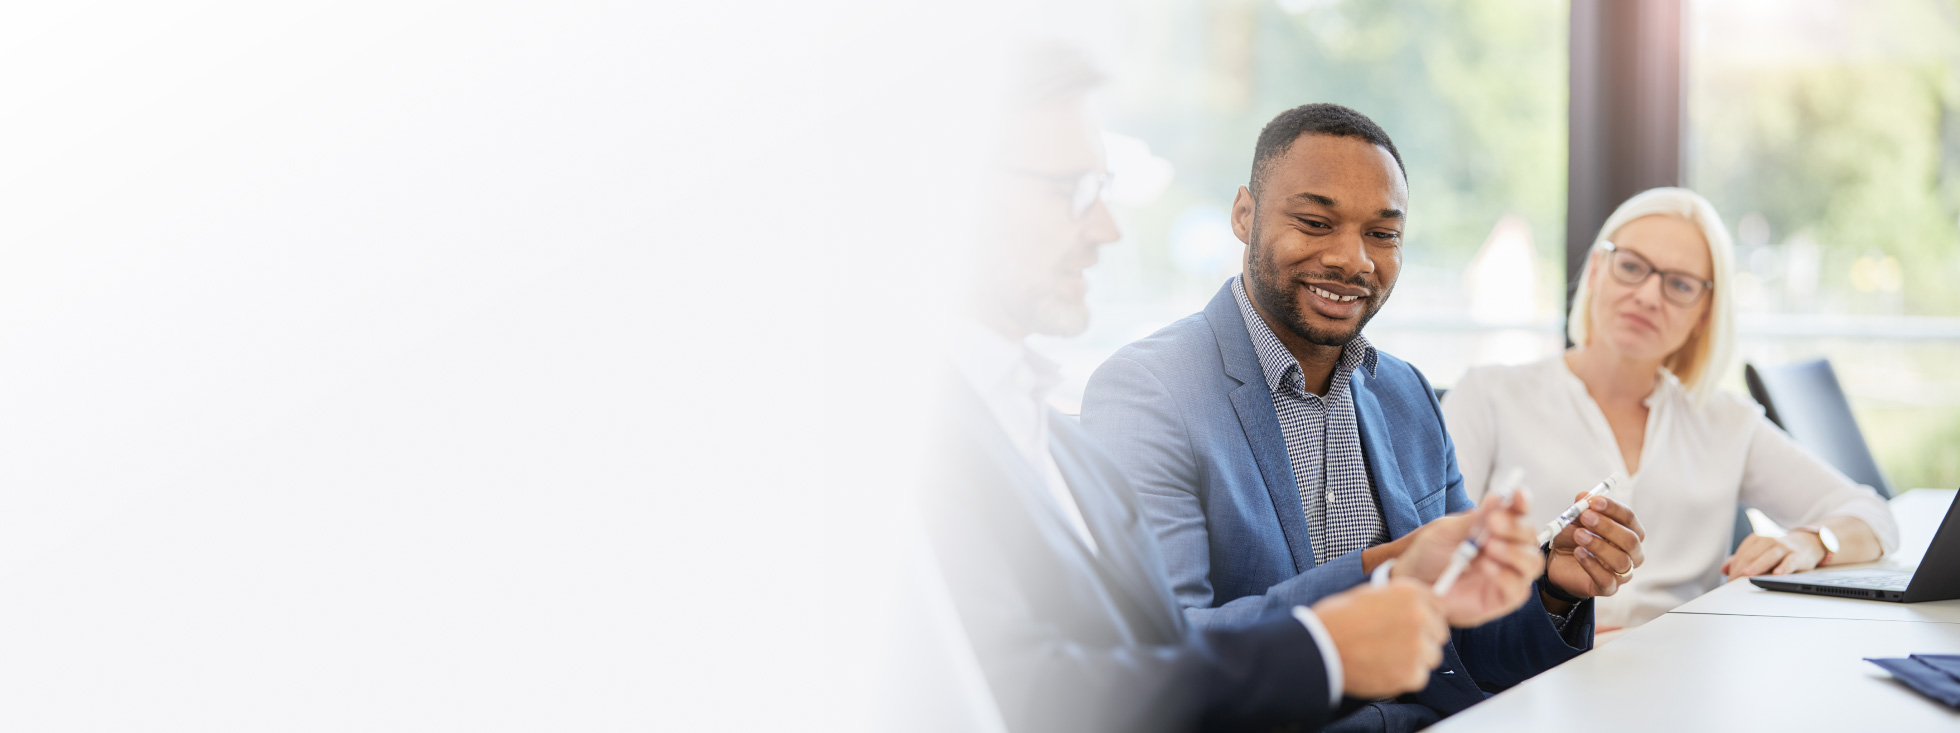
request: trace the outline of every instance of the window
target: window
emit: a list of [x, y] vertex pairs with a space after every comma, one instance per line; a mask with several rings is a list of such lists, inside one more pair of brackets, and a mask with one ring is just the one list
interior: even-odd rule
[[1200, 309], [1240, 266], [1243, 246], [1229, 229], [1228, 213], [1236, 188], [1247, 181], [1254, 142], [1262, 125], [1284, 109], [1315, 101], [1342, 103], [1371, 116], [1393, 136], [1408, 169], [1412, 198], [1403, 269], [1393, 296], [1365, 331], [1375, 345], [1420, 367], [1437, 385], [1448, 385], [1470, 364], [1533, 359], [1561, 348], [1567, 97], [1565, 4], [1533, 0], [1463, 3], [1452, 0], [1219, 2], [1200, 0], [1141, 0], [1121, 6], [1117, 34], [1100, 46], [1114, 81], [1101, 97], [1116, 179], [1112, 200], [1126, 239], [1103, 250], [1101, 264], [1091, 270], [1092, 330], [1073, 340], [1044, 339], [1037, 347], [1062, 361], [1066, 382], [1056, 393], [1059, 406], [1072, 411], [1091, 371], [1119, 347]]
[[1687, 26], [1685, 175], [1721, 211], [1737, 242], [1740, 355], [1757, 363], [1780, 364], [1823, 356], [1832, 360], [1876, 458], [1897, 488], [1960, 486], [1960, 256], [1960, 5], [1935, 0], [1691, 2]]

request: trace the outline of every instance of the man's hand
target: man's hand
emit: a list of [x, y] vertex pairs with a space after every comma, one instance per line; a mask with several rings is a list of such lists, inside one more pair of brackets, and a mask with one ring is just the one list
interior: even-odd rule
[[[1552, 539], [1547, 575], [1551, 583], [1567, 593], [1580, 599], [1612, 595], [1630, 578], [1633, 570], [1644, 563], [1644, 529], [1629, 507], [1602, 496], [1593, 498], [1577, 520]], [[1574, 501], [1584, 498], [1584, 492], [1579, 492]]]
[[1474, 627], [1500, 617], [1520, 607], [1529, 597], [1533, 581], [1542, 573], [1544, 561], [1532, 530], [1522, 523], [1530, 502], [1521, 491], [1508, 504], [1494, 495], [1487, 495], [1478, 510], [1440, 518], [1410, 533], [1411, 542], [1398, 558], [1390, 574], [1432, 585], [1448, 565], [1455, 550], [1479, 523], [1487, 527], [1483, 548], [1443, 598], [1447, 623], [1460, 628]]
[[1767, 574], [1781, 575], [1815, 568], [1825, 555], [1826, 549], [1817, 535], [1809, 532], [1792, 532], [1781, 539], [1752, 534], [1744, 539], [1733, 555], [1724, 562], [1721, 571], [1729, 579]]
[[1310, 607], [1333, 639], [1343, 669], [1344, 695], [1372, 700], [1420, 690], [1426, 686], [1430, 672], [1442, 662], [1442, 646], [1450, 637], [1440, 601], [1424, 583], [1398, 579], [1385, 586], [1363, 586], [1328, 597]]

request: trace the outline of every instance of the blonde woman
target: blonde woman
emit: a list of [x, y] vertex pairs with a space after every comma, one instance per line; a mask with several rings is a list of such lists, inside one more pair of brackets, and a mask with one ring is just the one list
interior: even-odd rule
[[[1613, 496], [1639, 514], [1646, 530], [1645, 561], [1614, 596], [1597, 599], [1598, 630], [1636, 627], [1734, 577], [1789, 573], [1826, 565], [1874, 560], [1898, 545], [1898, 529], [1883, 499], [1791, 441], [1750, 399], [1715, 387], [1730, 363], [1734, 339], [1732, 242], [1716, 211], [1706, 199], [1684, 188], [1658, 188], [1635, 195], [1609, 217], [1590, 251], [1568, 320], [1572, 349], [1529, 365], [1473, 367], [1445, 397], [1442, 407], [1471, 499], [1479, 499], [1493, 476], [1517, 466], [1541, 494], [1563, 498], [1619, 470], [1631, 478]], [[1781, 539], [1751, 535], [1730, 557], [1734, 512], [1739, 501], [1794, 529]], [[1566, 502], [1540, 501], [1532, 520], [1548, 522]], [[1580, 548], [1593, 539], [1580, 532]]]

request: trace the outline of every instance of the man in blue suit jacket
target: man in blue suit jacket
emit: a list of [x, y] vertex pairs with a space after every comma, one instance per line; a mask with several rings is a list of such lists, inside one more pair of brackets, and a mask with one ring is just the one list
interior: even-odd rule
[[[1231, 216], [1236, 234], [1249, 245], [1242, 274], [1227, 282], [1207, 308], [1119, 351], [1092, 375], [1084, 400], [1083, 425], [1114, 453], [1142, 495], [1141, 505], [1159, 534], [1179, 601], [1192, 621], [1205, 628], [1226, 628], [1357, 585], [1388, 559], [1402, 555], [1434, 519], [1471, 508], [1433, 392], [1417, 369], [1370, 346], [1359, 330], [1387, 299], [1399, 270], [1408, 186], [1392, 141], [1368, 118], [1338, 105], [1307, 105], [1284, 113], [1261, 132], [1250, 187], [1241, 187]], [[1455, 627], [1442, 664], [1424, 691], [1392, 701], [1350, 701], [1336, 728], [1409, 730], [1449, 715], [1591, 648], [1592, 596], [1611, 594], [1641, 561], [1639, 524], [1625, 507], [1601, 498], [1552, 543], [1545, 572], [1517, 610], [1488, 623], [1471, 591], [1453, 592], [1446, 598]], [[1418, 564], [1407, 557], [1390, 574]]]
[[[1030, 49], [1018, 106], [1007, 118], [999, 168], [985, 186], [989, 224], [970, 270], [969, 316], [943, 329], [951, 369], [920, 500], [931, 550], [1000, 718], [1009, 731], [1129, 732], [1203, 729], [1316, 730], [1334, 711], [1343, 693], [1379, 697], [1426, 685], [1449, 634], [1441, 603], [1425, 584], [1405, 580], [1245, 613], [1230, 627], [1194, 623], [1183, 614], [1158, 543], [1125, 472], [1076, 424], [1045, 405], [1042, 394], [1055, 379], [1053, 367], [1026, 348], [1027, 335], [1079, 333], [1087, 318], [1081, 273], [1119, 233], [1099, 197], [1104, 162], [1081, 101], [1096, 75], [1066, 48]], [[1514, 545], [1521, 557], [1537, 562], [1527, 531], [1502, 513], [1489, 513], [1492, 536], [1524, 535]], [[1432, 533], [1416, 548], [1446, 555], [1470, 530], [1468, 519]], [[1465, 577], [1482, 577], [1496, 570], [1480, 563]]]

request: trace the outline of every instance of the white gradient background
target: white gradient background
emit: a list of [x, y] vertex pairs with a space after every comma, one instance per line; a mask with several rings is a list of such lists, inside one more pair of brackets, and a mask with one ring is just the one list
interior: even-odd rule
[[968, 154], [934, 149], [971, 128], [959, 79], [981, 74], [974, 19], [900, 3], [808, 4], [88, 2], [8, 5], [0, 14], [0, 638], [0, 730], [858, 730], [877, 717], [890, 626], [906, 613], [896, 579], [912, 563], [901, 504], [887, 500], [904, 475], [916, 391], [931, 378], [914, 346], [934, 324], [940, 227]]

